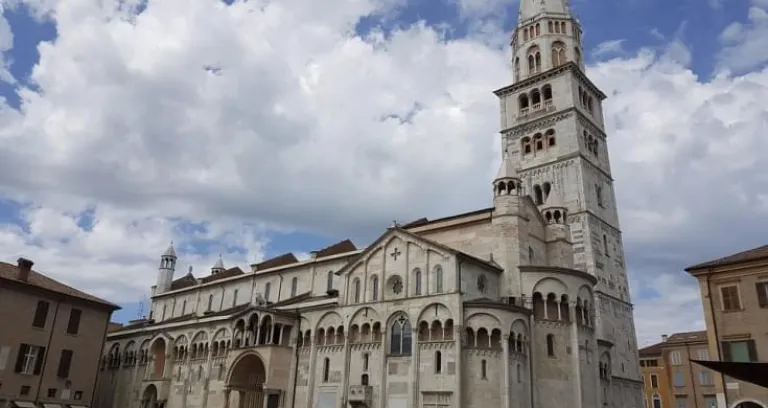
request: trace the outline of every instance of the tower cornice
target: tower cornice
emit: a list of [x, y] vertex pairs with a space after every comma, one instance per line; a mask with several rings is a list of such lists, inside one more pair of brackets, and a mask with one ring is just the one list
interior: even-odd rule
[[509, 94], [513, 93], [542, 81], [555, 77], [569, 71], [576, 77], [590, 90], [603, 102], [607, 97], [582, 71], [575, 62], [569, 61], [563, 65], [557, 67], [524, 79], [502, 88], [493, 91], [496, 96], [500, 98]]
[[607, 139], [607, 135], [604, 130], [600, 126], [598, 121], [594, 118], [585, 114], [576, 107], [572, 106], [571, 107], [554, 111], [522, 123], [502, 129], [500, 133], [504, 135], [516, 137], [532, 131], [550, 126], [558, 121], [569, 118], [570, 114], [574, 114], [580, 122], [587, 121], [593, 127], [593, 131], [603, 138], [603, 140]]

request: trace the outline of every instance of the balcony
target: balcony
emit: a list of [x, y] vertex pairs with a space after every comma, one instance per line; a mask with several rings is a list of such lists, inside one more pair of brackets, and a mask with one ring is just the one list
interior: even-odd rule
[[348, 401], [350, 405], [354, 408], [370, 407], [372, 398], [372, 387], [367, 385], [351, 385], [349, 388]]

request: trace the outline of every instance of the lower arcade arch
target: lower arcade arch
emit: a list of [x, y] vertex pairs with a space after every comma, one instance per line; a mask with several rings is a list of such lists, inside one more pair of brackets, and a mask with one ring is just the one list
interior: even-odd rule
[[162, 401], [158, 401], [158, 390], [154, 384], [149, 384], [151, 385], [147, 386], [142, 394], [141, 405], [139, 405], [143, 408], [164, 408], [166, 402]]
[[243, 356], [234, 363], [227, 381], [227, 393], [225, 393], [227, 400], [225, 407], [249, 408], [263, 408], [265, 395], [264, 390], [264, 384], [266, 381], [266, 368], [261, 358], [257, 354], [250, 353]]
[[742, 401], [734, 405], [734, 408], [765, 408], [764, 406], [756, 402], [747, 400], [748, 401]]

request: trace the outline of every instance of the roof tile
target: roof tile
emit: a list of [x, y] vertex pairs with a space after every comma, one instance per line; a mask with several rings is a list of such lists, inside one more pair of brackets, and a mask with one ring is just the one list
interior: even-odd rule
[[730, 265], [762, 259], [768, 258], [768, 245], [764, 245], [756, 248], [740, 252], [717, 259], [698, 264], [685, 268], [687, 272], [708, 268]]

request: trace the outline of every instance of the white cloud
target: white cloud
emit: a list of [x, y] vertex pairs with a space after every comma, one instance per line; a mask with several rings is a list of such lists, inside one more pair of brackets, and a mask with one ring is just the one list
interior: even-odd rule
[[9, 61], [7, 59], [9, 52], [13, 47], [14, 36], [8, 21], [4, 16], [5, 6], [0, 2], [0, 81], [8, 83], [15, 83], [15, 80], [9, 70]]
[[768, 60], [768, 55], [765, 51], [768, 47], [768, 0], [752, 0], [752, 5], [749, 9], [746, 23], [734, 22], [727, 26], [720, 34], [720, 41], [724, 45], [718, 56], [718, 69], [741, 73], [764, 65]]
[[[222, 251], [227, 264], [246, 265], [264, 253], [269, 229], [297, 227], [341, 236], [370, 234], [393, 220], [445, 215], [490, 205], [489, 183], [498, 162], [498, 102], [490, 91], [510, 82], [509, 54], [496, 46], [509, 38], [499, 27], [477, 31], [465, 40], [446, 40], [437, 29], [420, 24], [387, 33], [375, 30], [366, 38], [355, 37], [353, 27], [361, 16], [393, 12], [401, 1], [335, 0], [328, 2], [297, 0], [239, 2], [229, 7], [211, 0], [155, 0], [137, 17], [123, 10], [97, 8], [97, 2], [51, 1], [43, 13], [57, 20], [58, 40], [40, 45], [41, 59], [31, 76], [41, 90], [24, 89], [22, 111], [0, 108], [0, 180], [4, 195], [32, 204], [23, 213], [28, 230], [5, 224], [0, 230], [2, 257], [8, 261], [26, 253], [42, 270], [118, 301], [136, 299], [139, 290], [153, 283], [158, 255], [172, 239], [185, 254], [180, 270], [190, 263], [205, 271]], [[589, 74], [609, 96], [605, 109], [614, 174], [630, 264], [634, 295], [655, 288], [668, 298], [637, 302], [638, 332], [647, 338], [690, 327], [702, 309], [681, 267], [760, 240], [754, 212], [765, 210], [766, 180], [754, 177], [768, 171], [759, 154], [766, 150], [768, 71], [702, 80], [689, 69], [690, 52], [677, 40], [664, 50], [611, 59], [590, 67]], [[93, 229], [79, 229], [73, 219], [85, 209], [94, 209]], [[206, 222], [201, 232], [188, 233], [182, 219]], [[214, 243], [207, 256], [192, 255], [198, 242]], [[691, 314], [653, 312], [684, 307]], [[681, 291], [666, 292], [671, 283], [682, 285]], [[733, 237], [723, 249], [722, 234]]]
[[610, 40], [599, 43], [592, 52], [593, 57], [598, 58], [608, 55], [622, 54], [625, 52], [623, 48], [623, 43], [627, 40], [623, 39], [616, 39], [614, 40]]

